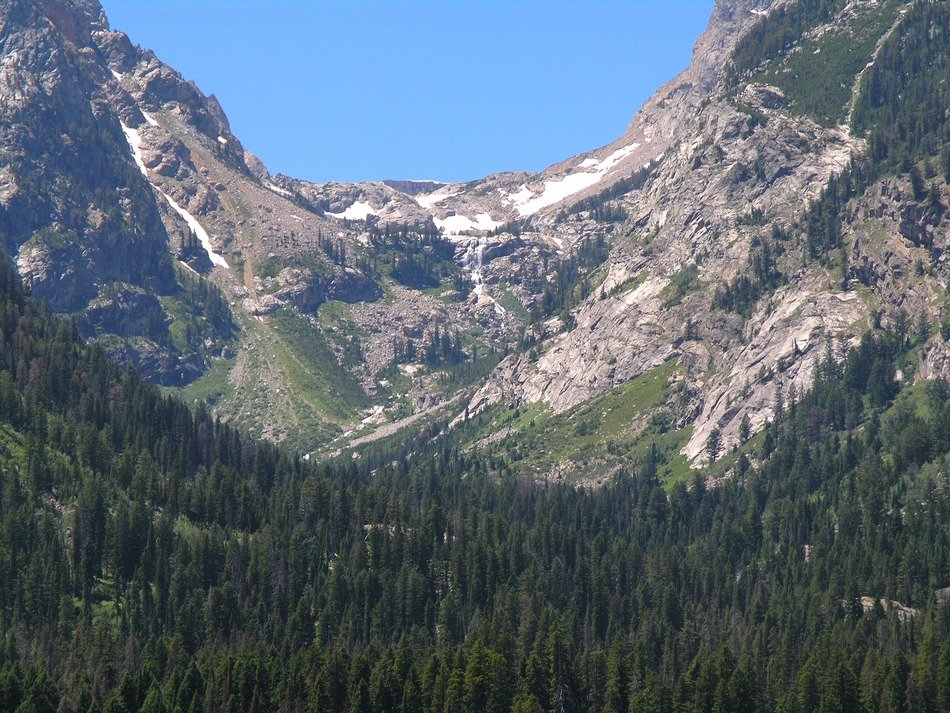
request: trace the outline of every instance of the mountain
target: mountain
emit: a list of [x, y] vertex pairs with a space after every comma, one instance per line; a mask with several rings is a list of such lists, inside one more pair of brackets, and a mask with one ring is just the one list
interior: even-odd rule
[[[723, 433], [726, 448], [738, 442], [739, 423], [748, 418], [754, 433], [773, 416], [776, 392], [802, 391], [813, 382], [816, 356], [854, 344], [869, 324], [892, 324], [899, 318], [929, 325], [921, 369], [933, 375], [931, 364], [945, 360], [946, 346], [932, 328], [943, 315], [948, 278], [943, 257], [947, 247], [947, 187], [931, 157], [926, 173], [934, 185], [913, 191], [908, 176], [888, 176], [867, 165], [866, 132], [854, 124], [854, 111], [868, 101], [870, 85], [885, 71], [875, 60], [921, 32], [913, 17], [928, 10], [887, 2], [867, 5], [842, 4], [773, 56], [754, 56], [745, 68], [723, 72], [676, 125], [683, 139], [670, 146], [639, 191], [605, 191], [615, 213], [628, 216], [616, 228], [620, 235], [596, 286], [570, 316], [569, 324], [532, 353], [509, 356], [481, 391], [474, 408], [492, 402], [546, 403], [554, 413], [564, 412], [673, 360], [683, 385], [668, 407], [675, 425], [692, 429], [682, 453], [692, 461], [702, 452], [713, 428]], [[841, 89], [826, 99], [831, 116], [808, 104], [815, 85], [829, 75], [844, 78]], [[566, 212], [567, 233], [584, 230], [590, 211]], [[830, 220], [835, 234], [819, 247], [820, 220]], [[944, 119], [931, 130], [938, 144], [947, 136]], [[653, 124], [648, 106], [633, 126]], [[760, 21], [760, 32], [769, 33], [774, 14]], [[945, 51], [936, 66], [947, 67]]]
[[[270, 173], [232, 134], [220, 104], [109, 25], [95, 0], [3, 3], [4, 113], [2, 219], [6, 246], [35, 295], [77, 319], [81, 333], [116, 357], [252, 433], [319, 455], [346, 451], [448, 417], [456, 423], [485, 411], [491, 418], [476, 446], [518, 452], [532, 439], [515, 410], [552, 423], [554, 439], [603, 399], [636, 392], [645, 379], [663, 380], [658, 399], [626, 410], [632, 419], [613, 431], [591, 422], [593, 446], [576, 468], [553, 456], [528, 467], [607, 476], [624, 460], [607, 452], [647, 446], [651, 418], [668, 424], [668, 478], [701, 464], [711, 433], [721, 434], [724, 451], [738, 444], [741, 423], [754, 435], [774, 416], [776, 400], [811, 386], [816, 358], [854, 346], [869, 326], [912, 325], [925, 339], [910, 377], [944, 374], [950, 357], [936, 327], [945, 316], [948, 191], [939, 147], [945, 140], [946, 85], [924, 78], [912, 100], [895, 90], [893, 77], [928, 75], [894, 54], [931, 25], [941, 32], [940, 3], [887, 0], [872, 3], [719, 1], [688, 69], [647, 102], [617, 141], [534, 174], [501, 173], [463, 185], [404, 181], [314, 184]], [[882, 101], [909, 112], [926, 95], [931, 112], [920, 127], [891, 116], [901, 148], [875, 146]], [[931, 39], [915, 59], [943, 77], [947, 57]]]
[[[76, 316], [84, 338], [94, 338], [116, 359], [134, 364], [160, 385], [189, 388], [188, 397], [211, 401], [231, 420], [270, 438], [314, 448], [347, 431], [453, 397], [423, 386], [420, 373], [482, 354], [484, 364], [517, 337], [516, 318], [498, 313], [480, 294], [467, 302], [482, 254], [512, 254], [518, 241], [485, 249], [440, 237], [427, 211], [408, 193], [430, 190], [432, 186], [299, 186], [271, 176], [231, 132], [220, 105], [120, 32], [111, 30], [97, 2], [22, 0], [1, 6], [4, 83], [11, 99], [3, 104], [3, 240], [35, 296], [48, 299], [55, 310]], [[378, 194], [389, 202], [389, 221], [367, 221], [377, 210], [369, 206]], [[416, 355], [428, 352], [427, 364], [417, 364]]]
[[950, 158], [950, 3], [933, 1], [718, 3], [689, 70], [647, 103], [618, 142], [533, 175], [502, 174], [459, 186], [404, 181], [317, 185], [270, 174], [234, 137], [218, 104], [109, 26], [95, 0], [0, 0], [0, 201], [5, 250], [0, 251], [0, 710], [69, 713], [247, 711], [495, 712], [950, 711], [950, 321], [947, 310]]
[[446, 437], [437, 426], [398, 446], [365, 448], [361, 456], [315, 464], [221, 423], [204, 406], [193, 410], [82, 342], [75, 326], [27, 296], [0, 253], [0, 654], [0, 708], [17, 713], [232, 711], [660, 711], [943, 711], [950, 707], [950, 389], [945, 378], [918, 388], [893, 377], [917, 359], [915, 342], [892, 330], [867, 335], [843, 359], [820, 360], [815, 387], [788, 402], [736, 463], [736, 476], [707, 487], [705, 474], [674, 486], [661, 481], [658, 449], [633, 458], [600, 488], [527, 480], [505, 459], [466, 447], [465, 440], [480, 430], [477, 416]]

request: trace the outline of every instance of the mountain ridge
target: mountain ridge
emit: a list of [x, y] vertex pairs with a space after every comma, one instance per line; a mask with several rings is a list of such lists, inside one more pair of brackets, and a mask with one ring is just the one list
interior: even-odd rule
[[[8, 161], [4, 234], [22, 275], [59, 310], [76, 313], [85, 337], [98, 339], [115, 357], [145, 367], [157, 381], [214, 403], [221, 414], [256, 433], [309, 450], [345, 448], [349, 438], [362, 442], [377, 428], [427, 418], [469, 416], [490, 405], [544, 404], [556, 413], [569, 411], [674, 359], [685, 369], [685, 390], [669, 405], [678, 429], [693, 429], [682, 453], [696, 465], [714, 428], [733, 446], [743, 419], [757, 432], [772, 416], [776, 390], [804, 390], [813, 376], [808, 360], [829, 338], [843, 349], [856, 340], [875, 312], [902, 309], [891, 286], [872, 299], [827, 287], [828, 267], [806, 253], [798, 237], [808, 206], [868, 148], [862, 135], [797, 109], [795, 92], [763, 81], [734, 80], [732, 65], [743, 38], [793, 19], [814, 25], [762, 66], [800, 62], [796, 42], [826, 43], [833, 71], [853, 71], [834, 54], [841, 32], [854, 34], [870, 65], [913, 3], [829, 4], [720, 0], [687, 70], [658, 90], [615, 142], [561, 161], [536, 174], [503, 172], [463, 184], [414, 182], [312, 183], [270, 173], [233, 135], [220, 104], [120, 32], [112, 31], [98, 2], [50, 0], [38, 6], [7, 0], [3, 16], [25, 18], [22, 31], [5, 24], [5, 53], [33, 31], [52, 49], [33, 74], [72, 98], [65, 116], [111, 124], [103, 154], [123, 167], [126, 198], [111, 202], [130, 207], [123, 224], [147, 227], [143, 239], [128, 243], [151, 257], [133, 259], [115, 229], [95, 212], [76, 224], [77, 209], [54, 183], [46, 193], [61, 202], [63, 219], [47, 227], [86, 238], [92, 250], [77, 253], [77, 240], [53, 240], [9, 220], [43, 210], [11, 208], [19, 200], [38, 201], [44, 192], [17, 187], [27, 172]], [[768, 264], [756, 309], [739, 316], [715, 306], [763, 258]], [[907, 305], [936, 324], [942, 308], [920, 295]], [[933, 252], [926, 290], [937, 291], [946, 277]], [[849, 119], [869, 68], [862, 66], [851, 78]], [[100, 192], [101, 167], [77, 184]], [[940, 217], [918, 228], [942, 242]], [[859, 239], [850, 263], [871, 269]], [[3, 70], [11, 87], [25, 78], [9, 61]], [[908, 253], [888, 237], [885, 254]], [[12, 157], [25, 155], [13, 140], [6, 142]], [[447, 413], [461, 397], [468, 403], [463, 412]], [[935, 341], [930, 367], [943, 361]], [[195, 278], [206, 296], [195, 304]], [[894, 281], [878, 270], [875, 285]], [[58, 135], [43, 139], [58, 151]], [[93, 139], [78, 151], [96, 152]], [[771, 318], [770, 304], [786, 317]]]
[[[452, 203], [452, 187], [400, 197], [384, 221], [385, 184], [317, 186], [271, 176], [230, 136], [211, 99], [104, 25], [94, 0], [0, 1], [0, 492], [0, 710], [27, 713], [367, 712], [500, 713], [937, 712], [950, 707], [950, 2], [798, 0], [748, 19], [707, 97], [667, 104], [677, 137], [660, 162], [612, 180], [616, 147], [548, 175], [523, 205], [574, 172], [611, 180], [609, 188], [494, 228], [467, 230], [464, 221], [497, 222], [474, 211], [452, 216], [452, 205], [477, 207], [474, 191]], [[482, 208], [521, 185], [521, 177], [495, 177]], [[184, 388], [158, 387], [132, 368], [137, 358], [152, 381], [204, 372]], [[135, 272], [124, 257], [149, 257]]]

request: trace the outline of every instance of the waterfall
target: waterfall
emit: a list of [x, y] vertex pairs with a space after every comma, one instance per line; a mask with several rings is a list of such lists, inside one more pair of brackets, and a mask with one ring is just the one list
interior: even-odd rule
[[463, 265], [470, 273], [471, 279], [474, 286], [473, 291], [481, 302], [485, 285], [484, 284], [482, 272], [484, 260], [484, 254], [487, 243], [486, 237], [481, 237], [470, 242], [463, 258]]

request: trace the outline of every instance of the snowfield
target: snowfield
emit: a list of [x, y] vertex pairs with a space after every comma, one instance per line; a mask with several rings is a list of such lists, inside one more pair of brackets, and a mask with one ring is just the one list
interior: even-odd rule
[[462, 215], [457, 215], [449, 216], [443, 219], [435, 218], [434, 221], [437, 227], [441, 229], [445, 235], [458, 235], [464, 232], [475, 230], [482, 231], [489, 231], [501, 226], [503, 222], [493, 220], [488, 213], [480, 213], [476, 215], [474, 220]]
[[453, 197], [458, 194], [458, 188], [447, 185], [430, 193], [415, 195], [416, 202], [423, 208], [430, 211], [439, 203]]
[[600, 182], [612, 168], [640, 147], [640, 143], [636, 142], [617, 150], [602, 160], [590, 158], [583, 160], [575, 169], [591, 169], [569, 173], [562, 178], [545, 183], [540, 194], [536, 195], [525, 185], [516, 193], [509, 194], [508, 198], [516, 207], [520, 215], [524, 217], [532, 215], [542, 209], [555, 204]]
[[361, 201], [356, 201], [341, 213], [326, 212], [327, 215], [338, 219], [359, 220], [365, 220], [371, 215], [378, 215], [378, 211], [369, 204]]

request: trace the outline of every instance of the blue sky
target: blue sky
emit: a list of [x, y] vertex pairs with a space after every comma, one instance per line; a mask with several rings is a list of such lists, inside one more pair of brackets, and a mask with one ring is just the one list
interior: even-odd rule
[[688, 65], [692, 46], [707, 23], [714, 0], [440, 0], [103, 0], [113, 27], [128, 32], [133, 42], [149, 49], [221, 101], [236, 135], [274, 171], [315, 181], [395, 178], [469, 180], [502, 170], [536, 170], [583, 151], [604, 145], [623, 133], [634, 112], [653, 91]]

